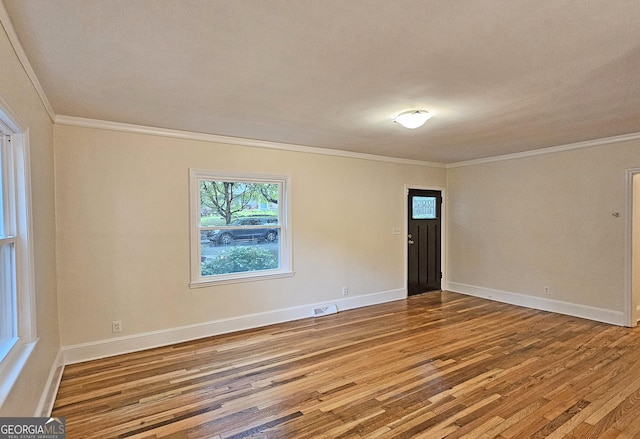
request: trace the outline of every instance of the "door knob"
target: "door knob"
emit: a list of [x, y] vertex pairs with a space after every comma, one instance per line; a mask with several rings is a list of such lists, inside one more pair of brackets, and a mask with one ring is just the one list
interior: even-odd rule
[[408, 243], [408, 244], [413, 245], [414, 243], [414, 241], [413, 240], [409, 240]]

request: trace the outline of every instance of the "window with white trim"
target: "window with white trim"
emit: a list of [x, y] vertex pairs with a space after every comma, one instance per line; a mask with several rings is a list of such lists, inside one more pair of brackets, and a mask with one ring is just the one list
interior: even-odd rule
[[5, 101], [0, 96], [0, 408], [1, 408], [33, 351], [37, 341], [35, 311], [32, 228], [31, 219], [29, 146], [28, 130], [23, 130], [10, 116]]
[[281, 176], [227, 174], [191, 169], [190, 173], [191, 207], [191, 287], [215, 284], [288, 276], [292, 275], [291, 258], [291, 248], [288, 194], [290, 178]]
[[15, 201], [13, 156], [10, 137], [2, 133], [0, 140], [0, 314], [0, 361], [5, 357], [18, 340], [17, 322], [16, 269], [15, 255], [16, 251], [15, 214]]
[[12, 352], [36, 340], [34, 296], [33, 298], [33, 257], [31, 237], [28, 140], [27, 134], [22, 134], [4, 112], [0, 108], [0, 362], [4, 362]]

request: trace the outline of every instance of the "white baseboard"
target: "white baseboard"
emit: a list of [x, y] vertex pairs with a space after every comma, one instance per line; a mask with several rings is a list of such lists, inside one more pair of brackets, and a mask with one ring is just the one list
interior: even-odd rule
[[[311, 317], [313, 308], [324, 304], [316, 303], [289, 308], [213, 321], [192, 325], [150, 332], [80, 344], [63, 346], [62, 351], [64, 364], [70, 364], [163, 346], [197, 339], [227, 333]], [[346, 310], [403, 299], [407, 297], [407, 289], [398, 289], [383, 292], [349, 297], [325, 302], [337, 305], [338, 312]]]
[[45, 387], [34, 416], [37, 417], [50, 417], [61, 380], [64, 369], [63, 356], [62, 350], [59, 350], [57, 355], [51, 367], [50, 372]]
[[620, 326], [625, 326], [625, 317], [623, 312], [604, 309], [573, 303], [554, 300], [548, 298], [532, 296], [475, 286], [453, 282], [447, 282], [446, 290], [451, 291], [510, 304], [546, 311], [573, 316]]

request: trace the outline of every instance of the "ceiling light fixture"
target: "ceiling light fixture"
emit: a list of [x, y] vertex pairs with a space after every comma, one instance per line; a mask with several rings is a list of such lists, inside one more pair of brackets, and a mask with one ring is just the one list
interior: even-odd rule
[[427, 111], [423, 110], [410, 110], [412, 111], [407, 111], [400, 114], [393, 120], [401, 125], [406, 128], [414, 129], [419, 127], [423, 125], [431, 116]]

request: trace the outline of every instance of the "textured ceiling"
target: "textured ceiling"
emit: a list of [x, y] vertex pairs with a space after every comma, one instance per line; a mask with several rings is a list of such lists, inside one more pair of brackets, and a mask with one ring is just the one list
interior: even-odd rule
[[[3, 0], [16, 33], [56, 115], [62, 115], [436, 162], [449, 163], [640, 132], [640, 1], [636, 0], [508, 0], [95, 0]], [[416, 108], [429, 110], [434, 117], [417, 130], [407, 130], [391, 121], [399, 112]]]

